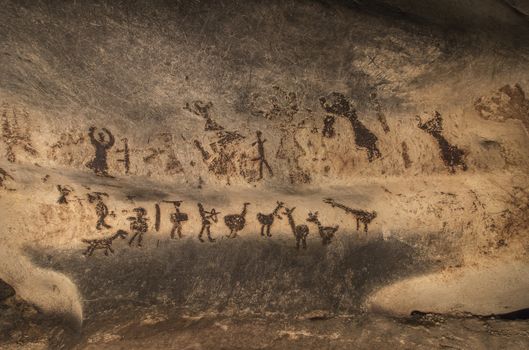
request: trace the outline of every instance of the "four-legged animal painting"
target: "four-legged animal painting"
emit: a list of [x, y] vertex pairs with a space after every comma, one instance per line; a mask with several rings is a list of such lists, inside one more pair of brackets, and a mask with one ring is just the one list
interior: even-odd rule
[[277, 204], [276, 208], [269, 214], [258, 213], [257, 218], [261, 226], [261, 236], [265, 236], [264, 232], [266, 228], [266, 234], [267, 238], [272, 236], [270, 232], [272, 224], [274, 223], [274, 219], [277, 218], [280, 220], [283, 218], [279, 215], [279, 210], [284, 207], [284, 203], [278, 201]]
[[122, 230], [118, 230], [115, 234], [109, 237], [101, 239], [82, 239], [82, 242], [88, 244], [88, 246], [82, 255], [88, 256], [92, 256], [95, 250], [104, 249], [104, 255], [108, 256], [110, 251], [113, 255], [114, 251], [112, 245], [114, 240], [118, 238], [125, 239], [128, 235], [127, 231]]

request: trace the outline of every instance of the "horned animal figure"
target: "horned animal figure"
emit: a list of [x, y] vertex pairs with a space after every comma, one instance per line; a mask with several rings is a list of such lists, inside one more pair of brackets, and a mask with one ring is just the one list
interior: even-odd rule
[[303, 249], [306, 249], [306, 239], [309, 233], [309, 229], [307, 225], [301, 224], [303, 225], [296, 225], [293, 218], [292, 214], [297, 207], [290, 208], [284, 207], [285, 211], [284, 215], [285, 214], [288, 218], [289, 224], [296, 239], [296, 249], [299, 249], [301, 243]]
[[279, 210], [284, 207], [284, 203], [278, 201], [277, 204], [276, 208], [274, 209], [272, 213], [268, 214], [259, 213], [257, 214], [257, 218], [258, 220], [261, 225], [261, 236], [264, 236], [264, 232], [266, 227], [266, 233], [267, 237], [271, 237], [272, 236], [270, 232], [272, 224], [273, 224], [275, 217], [276, 217], [281, 220], [282, 218], [279, 213]]
[[318, 213], [317, 211], [313, 213], [309, 213], [308, 216], [307, 221], [310, 222], [315, 223], [318, 227], [319, 233], [322, 239], [322, 244], [325, 245], [330, 244], [335, 234], [339, 227], [338, 225], [337, 225], [333, 227], [327, 226], [323, 226], [319, 220], [318, 217]]
[[82, 242], [89, 244], [87, 248], [83, 253], [83, 255], [88, 256], [92, 256], [93, 252], [97, 249], [104, 249], [105, 256], [108, 256], [109, 252], [113, 254], [115, 252], [112, 248], [113, 241], [118, 238], [125, 239], [129, 233], [123, 230], [118, 230], [115, 234], [109, 237], [101, 239], [82, 239]]
[[226, 236], [229, 238], [235, 238], [238, 232], [243, 229], [246, 223], [245, 216], [247, 212], [247, 206], [251, 204], [247, 202], [243, 204], [243, 208], [241, 214], [236, 214], [228, 215], [224, 216], [224, 221], [226, 225], [230, 230], [230, 233]]
[[331, 198], [326, 198], [328, 199], [324, 199], [324, 202], [331, 205], [333, 207], [337, 207], [354, 216], [356, 220], [356, 230], [359, 231], [360, 222], [364, 223], [364, 232], [367, 233], [368, 231], [368, 224], [377, 217], [376, 211], [370, 212], [358, 209], [353, 209], [337, 202]]

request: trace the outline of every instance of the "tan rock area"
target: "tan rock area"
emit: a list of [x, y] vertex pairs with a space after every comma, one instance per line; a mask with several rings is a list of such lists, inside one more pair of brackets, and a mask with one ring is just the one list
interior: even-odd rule
[[529, 4], [524, 0], [448, 1], [383, 0], [261, 1], [20, 1], [0, 0], [0, 345], [1, 349], [426, 349], [521, 349], [529, 347], [529, 174]]

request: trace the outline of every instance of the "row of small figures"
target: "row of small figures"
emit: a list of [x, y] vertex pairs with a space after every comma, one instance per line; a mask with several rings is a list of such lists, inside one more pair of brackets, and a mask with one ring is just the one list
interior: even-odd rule
[[[278, 202], [274, 210], [268, 214], [258, 213], [257, 218], [261, 226], [261, 236], [271, 237], [271, 227], [276, 219], [282, 220], [281, 213], [287, 217], [289, 225], [296, 240], [296, 248], [306, 249], [306, 239], [309, 233], [309, 227], [304, 224], [296, 225], [293, 216], [295, 207], [289, 208], [282, 202]], [[148, 231], [148, 223], [147, 212], [144, 208], [138, 207], [133, 210], [137, 216], [128, 218], [132, 235], [129, 241], [130, 246], [136, 245], [141, 248], [144, 233]], [[124, 239], [130, 234], [123, 230], [118, 230], [114, 235], [101, 239], [82, 239], [88, 246], [83, 254], [90, 257], [96, 250], [104, 250], [104, 254], [114, 253], [112, 246], [113, 241], [118, 238]], [[367, 234], [368, 225], [377, 215], [376, 211], [371, 212], [350, 208], [337, 202], [331, 198], [326, 198], [324, 202], [341, 209], [354, 216], [356, 220], [356, 230], [360, 229], [360, 223], [364, 224], [364, 230]], [[207, 211], [202, 204], [198, 203], [198, 208], [201, 219], [201, 229], [198, 235], [199, 241], [204, 242], [203, 236], [205, 232], [209, 241], [214, 242], [210, 228], [213, 223], [217, 223], [219, 213], [214, 209]], [[236, 238], [239, 231], [245, 228], [247, 208], [251, 203], [244, 203], [241, 213], [223, 216], [224, 222], [230, 230], [227, 238]], [[318, 212], [310, 212], [306, 221], [316, 224], [324, 246], [330, 244], [340, 226], [323, 226], [318, 218]], [[179, 208], [182, 201], [169, 201], [175, 205], [175, 211], [170, 217], [173, 226], [171, 230], [171, 238], [182, 237], [182, 224], [189, 219], [187, 214], [180, 212]], [[155, 229], [159, 230], [160, 206], [156, 204], [156, 220]]]

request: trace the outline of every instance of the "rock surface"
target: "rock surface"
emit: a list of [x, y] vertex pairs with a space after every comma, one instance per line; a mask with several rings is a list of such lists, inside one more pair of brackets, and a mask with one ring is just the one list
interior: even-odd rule
[[412, 0], [340, 1], [235, 1], [37, 2], [3, 0], [0, 4], [0, 161], [0, 309], [0, 347], [105, 349], [122, 348], [367, 348], [528, 348], [527, 324], [512, 318], [524, 317], [529, 306], [528, 291], [529, 131], [529, 35], [528, 4], [521, 0], [416, 1]]

